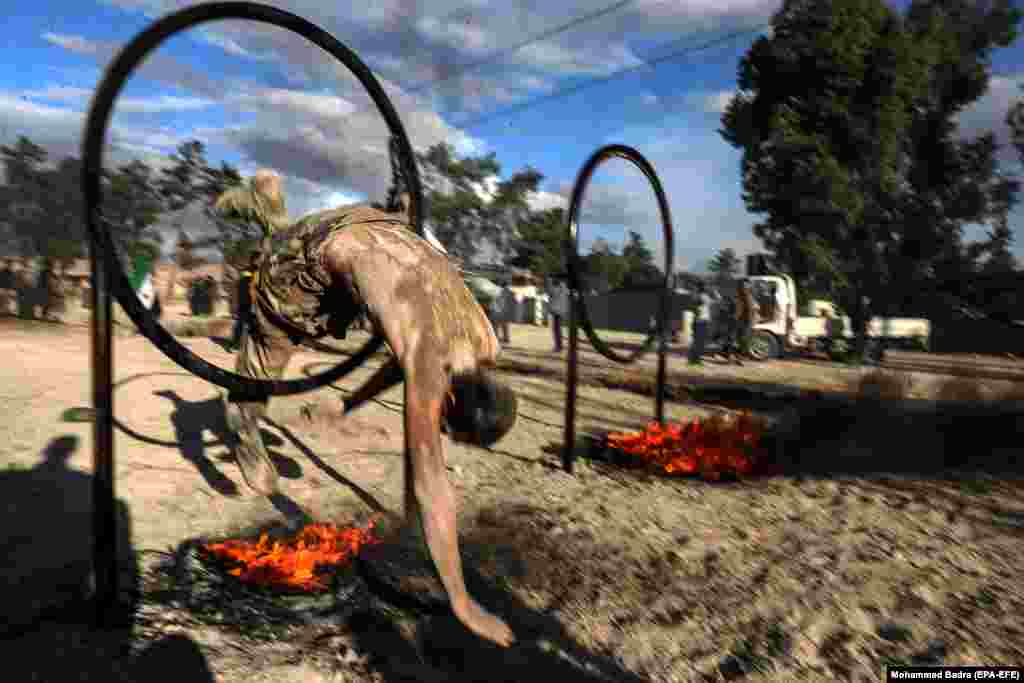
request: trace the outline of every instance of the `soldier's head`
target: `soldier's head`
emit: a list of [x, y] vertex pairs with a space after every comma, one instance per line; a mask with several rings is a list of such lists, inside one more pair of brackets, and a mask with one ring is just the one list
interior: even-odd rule
[[450, 395], [443, 417], [445, 431], [455, 441], [487, 448], [501, 439], [515, 425], [517, 414], [517, 399], [514, 392], [507, 386], [498, 382], [490, 371], [480, 369], [473, 372], [459, 374], [452, 378]]

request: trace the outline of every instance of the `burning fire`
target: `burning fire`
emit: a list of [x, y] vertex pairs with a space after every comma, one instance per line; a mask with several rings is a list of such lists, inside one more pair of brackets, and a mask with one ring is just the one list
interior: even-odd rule
[[649, 423], [643, 432], [614, 432], [607, 435], [606, 442], [608, 447], [639, 458], [669, 474], [697, 474], [707, 480], [717, 481], [727, 474], [742, 476], [752, 473], [756, 466], [763, 429], [762, 423], [748, 414], [742, 414], [734, 419], [715, 416], [707, 419], [661, 425], [656, 422]]
[[204, 549], [209, 554], [234, 566], [228, 572], [247, 583], [312, 592], [328, 589], [328, 581], [325, 575], [332, 569], [346, 564], [357, 555], [362, 546], [379, 542], [372, 534], [373, 521], [364, 528], [342, 528], [327, 524], [309, 524], [293, 537], [282, 541], [271, 541], [265, 532], [256, 542], [235, 539], [205, 545]]

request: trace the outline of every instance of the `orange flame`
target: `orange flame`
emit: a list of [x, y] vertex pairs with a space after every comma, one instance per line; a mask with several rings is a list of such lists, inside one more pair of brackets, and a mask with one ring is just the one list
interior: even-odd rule
[[606, 443], [610, 448], [635, 456], [669, 474], [697, 474], [707, 480], [718, 480], [727, 474], [742, 476], [752, 474], [757, 463], [763, 428], [762, 423], [744, 412], [734, 419], [730, 419], [714, 416], [708, 419], [662, 425], [656, 422], [649, 423], [643, 432], [615, 432], [607, 434]]
[[373, 521], [364, 528], [341, 528], [333, 525], [316, 523], [307, 525], [292, 538], [271, 542], [266, 532], [255, 542], [235, 539], [204, 545], [204, 551], [234, 566], [227, 571], [244, 582], [282, 588], [297, 589], [310, 592], [322, 591], [328, 589], [328, 581], [324, 575], [334, 568], [345, 565], [358, 554], [362, 546], [380, 542], [372, 535]]

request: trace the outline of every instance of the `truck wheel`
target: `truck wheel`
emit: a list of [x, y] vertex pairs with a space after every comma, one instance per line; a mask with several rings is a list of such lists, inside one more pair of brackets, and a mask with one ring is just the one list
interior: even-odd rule
[[750, 353], [752, 357], [757, 360], [765, 360], [778, 358], [780, 354], [780, 344], [773, 334], [764, 330], [755, 330], [750, 341]]

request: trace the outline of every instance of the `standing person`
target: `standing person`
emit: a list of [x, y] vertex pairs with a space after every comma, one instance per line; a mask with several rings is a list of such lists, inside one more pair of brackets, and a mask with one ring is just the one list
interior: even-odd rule
[[14, 300], [14, 292], [16, 288], [16, 279], [10, 261], [5, 260], [3, 270], [0, 270], [0, 314], [8, 314], [11, 310], [11, 305]]
[[726, 361], [735, 359], [737, 352], [737, 293], [733, 291], [722, 295], [719, 302], [718, 309], [717, 333], [721, 341], [719, 353]]
[[510, 323], [515, 316], [516, 302], [515, 296], [508, 282], [503, 282], [501, 286], [501, 290], [495, 301], [496, 306], [495, 308], [497, 327], [496, 331], [502, 344], [510, 344]]
[[15, 274], [16, 286], [17, 308], [17, 314], [19, 318], [28, 319], [35, 319], [35, 315], [36, 289], [33, 284], [31, 268], [27, 263], [23, 263], [20, 268]]
[[693, 365], [703, 365], [702, 358], [711, 321], [711, 299], [707, 292], [704, 283], [699, 283], [697, 291], [698, 300], [693, 322], [691, 344], [688, 355], [688, 364]]
[[562, 328], [563, 318], [567, 317], [569, 312], [568, 288], [560, 277], [554, 277], [551, 282], [548, 291], [549, 299], [548, 306], [553, 335], [555, 354], [562, 351]]
[[[250, 378], [280, 379], [301, 341], [330, 335], [342, 339], [350, 322], [363, 313], [385, 339], [391, 356], [345, 403], [347, 410], [404, 380], [405, 496], [406, 524], [419, 526], [456, 618], [471, 631], [503, 647], [515, 641], [507, 624], [477, 603], [466, 589], [458, 542], [455, 492], [448, 478], [441, 434], [443, 429], [452, 440], [488, 449], [515, 425], [517, 396], [494, 375], [501, 346], [485, 313], [449, 258], [411, 230], [407, 199], [400, 211], [388, 212], [365, 205], [346, 206], [309, 215], [267, 240], [253, 284], [252, 317], [236, 357], [236, 373]], [[267, 410], [267, 400], [228, 395], [225, 408], [227, 425], [237, 434], [235, 454], [247, 483], [263, 495], [276, 493], [278, 473], [263, 443], [259, 424]]]
[[53, 273], [49, 263], [44, 262], [41, 266], [36, 281], [36, 300], [40, 307], [40, 318], [47, 321], [50, 317], [51, 305], [51, 297]]
[[840, 344], [843, 340], [844, 332], [844, 325], [842, 320], [835, 311], [825, 309], [822, 313], [826, 319], [825, 324], [827, 339], [827, 352], [829, 356], [834, 356], [838, 355]]
[[736, 303], [736, 345], [738, 349], [738, 356], [734, 359], [737, 365], [743, 365], [741, 358], [750, 358], [750, 346], [753, 328], [757, 315], [757, 308], [751, 291], [749, 282], [745, 279], [741, 279], [738, 284]]

